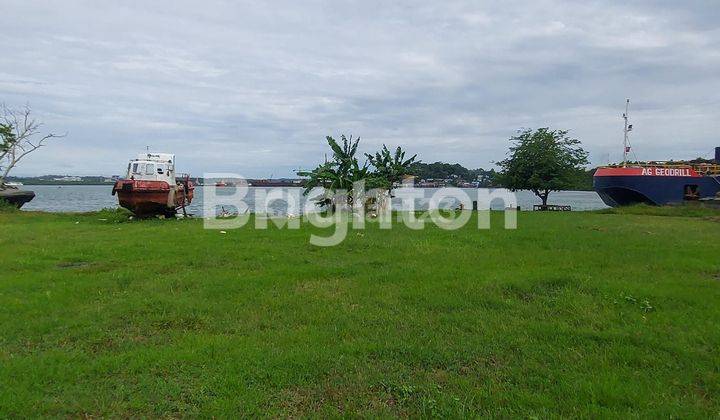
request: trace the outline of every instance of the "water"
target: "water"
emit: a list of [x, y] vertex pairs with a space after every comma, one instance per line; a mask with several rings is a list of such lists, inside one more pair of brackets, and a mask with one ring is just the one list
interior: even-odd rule
[[[34, 191], [36, 195], [35, 199], [22, 208], [27, 211], [68, 212], [84, 212], [95, 211], [105, 208], [118, 208], [117, 196], [111, 195], [112, 185], [83, 185], [81, 186], [26, 186], [22, 188]], [[579, 191], [563, 191], [550, 194], [549, 203], [554, 204], [571, 205], [574, 211], [594, 210], [608, 208], [595, 192]], [[541, 204], [540, 200], [529, 191], [519, 191], [515, 193], [522, 210], [532, 210], [533, 204]], [[195, 193], [195, 198], [189, 208], [190, 213], [198, 216], [202, 214], [203, 198], [203, 187], [197, 187]], [[418, 189], [426, 198], [418, 200], [416, 205], [418, 209], [427, 209], [430, 197], [439, 189], [429, 188]], [[250, 187], [247, 195], [244, 200], [250, 209], [255, 209], [255, 200], [257, 192], [266, 192], [271, 189]], [[281, 202], [274, 202], [269, 205], [269, 212], [276, 214], [285, 214], [287, 206]], [[300, 195], [300, 207], [304, 207], [306, 200], [301, 194], [302, 189], [295, 187], [279, 188], [287, 193]], [[474, 189], [463, 189], [473, 200], [477, 200], [478, 191]], [[493, 202], [493, 208], [498, 209], [504, 207], [498, 202]], [[393, 207], [398, 208], [399, 202], [396, 198], [393, 202]], [[229, 192], [235, 189], [229, 188]]]

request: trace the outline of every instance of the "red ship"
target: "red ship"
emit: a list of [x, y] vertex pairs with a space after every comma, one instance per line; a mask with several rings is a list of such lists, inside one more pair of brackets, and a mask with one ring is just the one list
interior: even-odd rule
[[180, 208], [186, 216], [186, 206], [192, 202], [195, 187], [187, 174], [175, 175], [175, 158], [174, 154], [158, 153], [144, 153], [138, 155], [137, 159], [131, 160], [128, 165], [126, 178], [117, 180], [112, 191], [113, 195], [117, 194], [120, 206], [129, 210], [139, 217], [146, 217], [158, 215], [169, 217], [174, 217]]

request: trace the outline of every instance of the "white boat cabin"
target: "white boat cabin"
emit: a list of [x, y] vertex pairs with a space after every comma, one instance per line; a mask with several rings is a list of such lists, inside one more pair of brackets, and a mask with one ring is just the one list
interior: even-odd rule
[[128, 166], [126, 179], [142, 180], [147, 181], [164, 181], [171, 185], [175, 185], [175, 169], [174, 164], [175, 158], [174, 154], [158, 153], [148, 153], [140, 153], [137, 158], [130, 161]]

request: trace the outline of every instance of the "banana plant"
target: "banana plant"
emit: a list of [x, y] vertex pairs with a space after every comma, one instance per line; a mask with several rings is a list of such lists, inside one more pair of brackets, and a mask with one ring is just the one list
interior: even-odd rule
[[410, 167], [413, 163], [417, 163], [416, 159], [418, 155], [414, 155], [408, 159], [405, 159], [405, 152], [401, 147], [397, 147], [393, 155], [385, 145], [383, 145], [382, 149], [373, 155], [365, 154], [369, 162], [375, 169], [375, 175], [383, 181], [383, 187], [390, 191], [395, 183], [401, 182], [404, 176], [410, 174]]
[[[405, 160], [405, 153], [399, 146], [393, 156], [384, 144], [382, 150], [374, 155], [366, 154], [367, 161], [361, 165], [356, 156], [360, 139], [341, 135], [342, 144], [330, 136], [325, 137], [333, 153], [332, 159], [321, 164], [311, 171], [297, 171], [298, 176], [306, 177], [304, 195], [308, 195], [313, 188], [320, 187], [324, 188], [325, 193], [312, 199], [319, 205], [326, 208], [330, 208], [335, 205], [351, 206], [357, 192], [353, 190], [356, 182], [363, 181], [366, 190], [378, 188], [390, 191], [394, 183], [400, 181], [404, 175], [408, 174], [410, 165], [415, 161], [417, 155]], [[344, 191], [342, 195], [338, 196], [338, 191]]]
[[[348, 137], [341, 135], [342, 145], [330, 135], [326, 139], [333, 153], [332, 159], [321, 164], [311, 171], [298, 171], [299, 176], [307, 177], [304, 194], [308, 195], [313, 188], [320, 187], [325, 188], [325, 194], [314, 198], [318, 205], [328, 207], [334, 204], [343, 204], [352, 205], [353, 197], [353, 184], [358, 181], [366, 180], [370, 177], [370, 173], [367, 162], [361, 165], [355, 157], [360, 139], [353, 140], [352, 136]], [[333, 197], [337, 196], [337, 190], [346, 192], [341, 199], [342, 203], [333, 202]]]

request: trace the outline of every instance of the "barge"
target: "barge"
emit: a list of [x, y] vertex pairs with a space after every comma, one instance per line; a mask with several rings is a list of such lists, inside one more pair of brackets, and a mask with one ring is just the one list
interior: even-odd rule
[[632, 125], [628, 124], [628, 100], [624, 117], [625, 122], [624, 155], [623, 164], [600, 167], [595, 172], [593, 182], [594, 188], [604, 202], [609, 206], [615, 207], [642, 203], [656, 205], [676, 204], [691, 201], [709, 200], [717, 198], [720, 193], [720, 147], [715, 148], [715, 159], [706, 161], [699, 160], [687, 162], [652, 162], [628, 163], [628, 154], [631, 150], [628, 139], [628, 134], [632, 129]]

